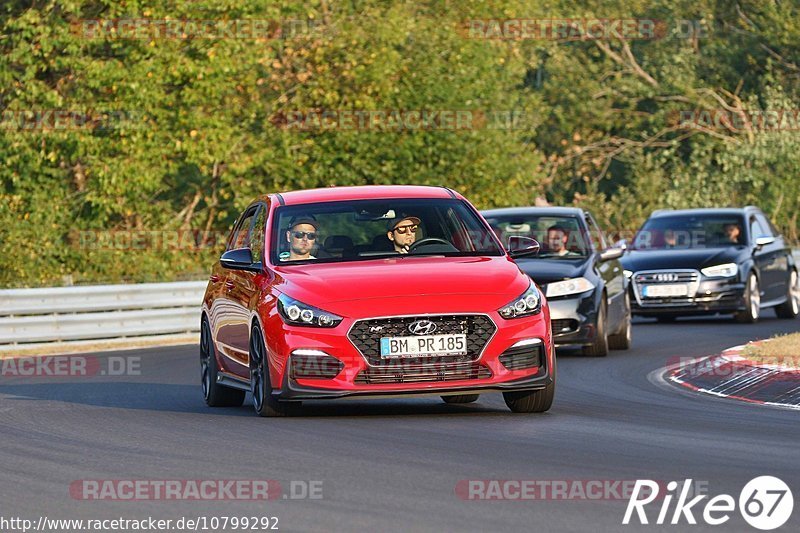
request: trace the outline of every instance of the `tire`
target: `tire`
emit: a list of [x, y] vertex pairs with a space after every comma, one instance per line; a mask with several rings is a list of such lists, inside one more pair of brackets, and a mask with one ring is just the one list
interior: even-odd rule
[[244, 402], [246, 394], [244, 391], [223, 386], [217, 383], [218, 368], [213, 340], [207, 320], [203, 318], [201, 324], [200, 358], [201, 368], [201, 382], [205, 403], [210, 407], [240, 407]]
[[584, 346], [582, 352], [584, 356], [603, 357], [607, 356], [609, 348], [608, 335], [607, 337], [606, 329], [607, 307], [605, 301], [605, 295], [603, 295], [603, 301], [601, 304], [597, 319], [595, 338], [592, 344], [588, 346]]
[[735, 320], [740, 323], [747, 323], [752, 324], [758, 321], [760, 314], [760, 306], [761, 298], [758, 280], [755, 274], [751, 272], [748, 276], [745, 289], [744, 300], [746, 309], [735, 314]]
[[463, 395], [441, 396], [443, 401], [448, 404], [463, 404], [472, 403], [478, 400], [480, 394], [463, 394]]
[[508, 408], [515, 413], [542, 413], [548, 411], [551, 407], [554, 399], [556, 382], [556, 375], [555, 354], [554, 356], [554, 366], [552, 374], [553, 382], [543, 389], [534, 391], [512, 391], [503, 393], [504, 400]]
[[251, 331], [249, 351], [251, 384], [251, 391], [253, 398], [253, 405], [257, 414], [262, 417], [277, 417], [291, 415], [295, 403], [281, 403], [273, 397], [265, 345], [259, 326], [253, 326]]
[[775, 308], [776, 314], [779, 318], [788, 319], [795, 319], [800, 313], [800, 278], [796, 270], [792, 270], [790, 273], [789, 285], [787, 289], [787, 301]]
[[623, 320], [623, 324], [620, 331], [608, 337], [608, 347], [615, 350], [626, 350], [630, 349], [632, 342], [632, 321], [630, 297], [626, 291], [625, 298], [625, 316]]

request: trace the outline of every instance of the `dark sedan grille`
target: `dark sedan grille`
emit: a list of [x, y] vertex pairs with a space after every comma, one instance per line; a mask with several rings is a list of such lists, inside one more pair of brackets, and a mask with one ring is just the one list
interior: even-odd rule
[[[638, 303], [642, 306], [682, 306], [694, 304], [694, 298], [700, 282], [700, 273], [696, 270], [673, 271], [669, 270], [659, 270], [657, 271], [650, 271], [636, 272], [633, 277], [633, 286]], [[674, 296], [648, 295], [643, 294], [644, 285], [650, 286], [667, 285], [685, 285], [687, 294]]]
[[412, 362], [416, 360], [432, 363], [439, 362], [465, 362], [477, 360], [496, 330], [496, 326], [488, 316], [482, 315], [435, 315], [427, 316], [397, 317], [361, 320], [356, 322], [348, 334], [351, 341], [371, 365], [378, 366], [384, 365], [392, 361], [382, 359], [380, 353], [380, 338], [385, 337], [394, 337], [411, 336], [408, 326], [418, 320], [429, 320], [436, 324], [435, 334], [466, 334], [467, 344], [467, 354], [454, 356], [409, 358], [404, 359]]
[[354, 382], [361, 385], [380, 384], [459, 381], [490, 378], [492, 374], [488, 368], [476, 362], [427, 364], [411, 364], [406, 361], [395, 360], [390, 364], [383, 367], [368, 367], [357, 375]]
[[554, 319], [551, 321], [552, 325], [552, 330], [554, 335], [570, 333], [577, 331], [579, 327], [579, 322], [574, 319]]
[[651, 272], [637, 273], [635, 277], [636, 283], [656, 284], [683, 283], [693, 283], [699, 281], [699, 272], [695, 271], [683, 271], [679, 272], [663, 271]]

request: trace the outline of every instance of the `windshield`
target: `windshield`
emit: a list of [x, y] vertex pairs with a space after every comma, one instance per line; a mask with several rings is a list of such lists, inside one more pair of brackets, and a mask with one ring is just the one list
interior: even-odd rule
[[591, 247], [577, 217], [567, 216], [537, 215], [500, 215], [487, 217], [487, 221], [503, 243], [507, 243], [509, 237], [518, 236], [532, 238], [538, 241], [541, 247], [539, 253], [531, 258], [550, 259], [577, 259], [586, 258], [591, 252]]
[[748, 242], [744, 231], [743, 218], [738, 215], [715, 215], [682, 215], [658, 217], [649, 219], [638, 232], [634, 242], [633, 248], [637, 250], [698, 249], [744, 245]]
[[505, 253], [474, 211], [460, 200], [422, 199], [382, 199], [342, 202], [331, 202], [282, 207], [277, 210], [273, 225], [271, 249], [273, 264], [287, 264], [297, 262], [345, 262], [397, 256], [430, 255], [457, 256], [501, 256]]

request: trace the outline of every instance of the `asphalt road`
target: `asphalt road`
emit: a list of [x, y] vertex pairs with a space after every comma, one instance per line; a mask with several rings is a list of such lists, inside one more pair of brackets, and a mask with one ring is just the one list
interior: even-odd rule
[[[197, 348], [190, 346], [102, 354], [99, 363], [110, 356], [141, 363], [141, 375], [52, 378], [1, 377], [0, 385], [0, 513], [1, 517], [54, 518], [163, 518], [229, 516], [277, 516], [283, 531], [685, 531], [689, 530], [752, 531], [736, 510], [725, 526], [621, 526], [627, 500], [472, 501], [460, 499], [454, 490], [459, 480], [630, 480], [645, 478], [663, 481], [693, 479], [714, 495], [724, 493], [737, 497], [745, 483], [758, 475], [778, 475], [800, 496], [800, 413], [689, 394], [656, 384], [647, 376], [674, 357], [707, 355], [746, 341], [800, 329], [800, 321], [781, 321], [770, 317], [751, 327], [716, 319], [681, 321], [670, 325], [640, 320], [634, 327], [634, 349], [597, 360], [561, 353], [556, 400], [551, 412], [543, 415], [514, 415], [507, 410], [499, 394], [485, 395], [475, 405], [449, 406], [435, 398], [307, 404], [299, 418], [262, 420], [252, 414], [249, 400], [243, 408], [209, 409], [201, 402]], [[70, 497], [70, 483], [84, 479], [274, 479], [286, 488], [293, 479], [322, 481], [322, 499], [267, 501], [86, 501]], [[799, 530], [800, 509], [797, 505], [784, 530]], [[647, 515], [655, 521], [659, 503]]]

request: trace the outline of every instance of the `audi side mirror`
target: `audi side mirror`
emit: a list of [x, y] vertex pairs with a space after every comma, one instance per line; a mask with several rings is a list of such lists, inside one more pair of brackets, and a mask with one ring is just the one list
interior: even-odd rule
[[511, 258], [518, 258], [538, 254], [540, 250], [540, 246], [539, 242], [532, 238], [521, 236], [510, 236], [508, 239], [507, 250]]

